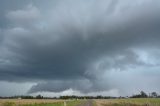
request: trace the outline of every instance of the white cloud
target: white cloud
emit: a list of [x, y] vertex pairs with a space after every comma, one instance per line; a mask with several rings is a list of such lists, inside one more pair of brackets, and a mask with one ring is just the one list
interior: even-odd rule
[[40, 94], [47, 97], [57, 97], [62, 96], [66, 95], [64, 96], [68, 95], [73, 96], [71, 95], [84, 96], [95, 96], [99, 95], [106, 96], [107, 95], [108, 96], [112, 96], [119, 97], [120, 95], [119, 91], [117, 89], [113, 89], [106, 91], [95, 92], [89, 93], [85, 93], [85, 94], [75, 90], [71, 89], [67, 89], [67, 90], [60, 92], [40, 92], [29, 94], [35, 96], [39, 94]]

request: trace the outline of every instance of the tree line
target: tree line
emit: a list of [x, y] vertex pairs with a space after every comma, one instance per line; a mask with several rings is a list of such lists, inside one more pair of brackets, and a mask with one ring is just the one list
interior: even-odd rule
[[71, 96], [67, 96], [53, 97], [45, 97], [41, 95], [33, 96], [23, 96], [25, 95], [21, 96], [17, 96], [5, 97], [0, 97], [0, 99], [110, 99], [125, 98], [160, 98], [160, 95], [156, 92], [152, 92], [148, 94], [143, 91], [142, 90], [139, 94], [135, 94], [131, 96], [124, 97], [120, 96], [121, 97], [106, 96], [100, 96], [102, 95], [94, 96], [77, 96], [73, 95]]
[[138, 94], [134, 94], [136, 95], [131, 96], [131, 98], [160, 98], [160, 95], [158, 93], [154, 92], [152, 92], [148, 94], [143, 91], [142, 91]]

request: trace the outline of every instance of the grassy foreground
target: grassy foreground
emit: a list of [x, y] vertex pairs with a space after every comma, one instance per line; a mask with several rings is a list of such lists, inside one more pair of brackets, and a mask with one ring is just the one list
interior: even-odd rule
[[85, 101], [81, 100], [75, 100], [73, 101], [68, 101], [66, 102], [66, 106], [77, 106], [79, 104], [83, 103]]
[[96, 102], [97, 106], [160, 106], [160, 98], [138, 98], [134, 99], [110, 99], [100, 100], [96, 100]]
[[14, 99], [16, 100], [0, 100], [0, 106], [75, 106], [84, 102], [81, 100], [66, 100], [68, 101], [62, 100], [40, 100], [42, 101], [38, 100], [18, 100]]

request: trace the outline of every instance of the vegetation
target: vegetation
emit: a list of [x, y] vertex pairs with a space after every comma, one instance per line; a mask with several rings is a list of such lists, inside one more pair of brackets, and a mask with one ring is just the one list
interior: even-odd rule
[[1, 106], [64, 106], [63, 102], [59, 102], [51, 103], [41, 103], [27, 104], [19, 104], [19, 105], [13, 102], [6, 102]]
[[66, 106], [76, 106], [84, 102], [85, 101], [79, 100], [75, 100], [71, 101], [68, 101], [66, 102]]
[[6, 102], [1, 105], [5, 106], [13, 106], [17, 105], [13, 102]]
[[130, 98], [128, 99], [114, 99], [100, 100], [96, 100], [97, 106], [160, 106], [160, 98]]
[[97, 106], [95, 99], [93, 102], [93, 106]]
[[36, 97], [32, 96], [20, 96], [6, 97], [0, 97], [2, 99], [15, 99], [19, 98], [24, 99], [66, 99], [64, 100], [69, 99], [109, 99], [124, 98], [149, 98], [147, 97], [152, 98], [160, 98], [160, 95], [158, 93], [154, 92], [152, 92], [148, 94], [143, 91], [142, 90], [139, 94], [135, 94], [129, 97], [128, 96], [126, 97], [120, 97], [122, 96], [118, 97], [106, 96], [97, 95], [99, 96], [74, 96], [76, 95], [68, 96], [61, 96], [57, 98], [58, 97], [44, 97], [40, 95], [34, 96]]
[[96, 99], [92, 102], [93, 106], [160, 106], [160, 97], [158, 93], [154, 92], [152, 92], [148, 94], [143, 91], [142, 90], [139, 94], [135, 94], [129, 97], [119, 97], [101, 96], [102, 95], [96, 96], [60, 96], [59, 98], [51, 97], [44, 97], [40, 95], [34, 96], [36, 97], [30, 96], [23, 96], [5, 97], [1, 97], [0, 102], [0, 106], [76, 106], [84, 102], [88, 99]]
[[143, 91], [141, 91], [140, 94], [137, 94], [130, 97], [131, 98], [149, 98], [147, 97], [152, 98], [159, 98], [160, 96], [158, 96], [158, 93], [154, 92], [149, 93], [149, 95], [146, 95], [148, 94]]
[[[0, 106], [77, 106], [79, 104], [83, 103], [83, 100], [67, 100], [63, 101], [65, 100], [53, 101], [54, 100], [50, 101], [45, 100], [47, 99], [42, 99], [38, 101], [36, 100], [30, 99], [32, 100], [27, 100], [27, 103], [25, 100], [21, 100], [15, 99], [13, 100], [12, 98], [12, 101], [8, 100], [7, 102], [7, 100], [2, 103], [1, 104], [0, 102]], [[2, 100], [0, 101], [1, 102], [2, 102]]]
[[54, 103], [45, 103], [37, 104], [33, 104], [21, 105], [24, 106], [64, 106], [63, 102], [58, 102]]
[[63, 106], [64, 102], [64, 100], [60, 100], [46, 99], [0, 99], [0, 106], [52, 106], [50, 105], [55, 106]]

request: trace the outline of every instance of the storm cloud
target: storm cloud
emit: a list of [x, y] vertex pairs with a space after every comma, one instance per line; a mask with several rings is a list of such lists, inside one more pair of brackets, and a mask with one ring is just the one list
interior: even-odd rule
[[[160, 86], [157, 86], [160, 66], [159, 64], [160, 48], [160, 16], [159, 12], [160, 8], [160, 1], [156, 0], [138, 0], [132, 1], [126, 0], [122, 1], [118, 0], [104, 0], [100, 1], [96, 0], [57, 1], [47, 1], [44, 3], [41, 1], [29, 1], [25, 4], [21, 1], [16, 0], [19, 4], [13, 4], [13, 7], [8, 8], [8, 6], [1, 8], [2, 14], [0, 21], [0, 80], [2, 81], [22, 83], [23, 82], [37, 83], [31, 87], [28, 93], [43, 92], [41, 91], [52, 92], [60, 92], [71, 89], [85, 93], [91, 93], [95, 92], [108, 91], [113, 89], [117, 89], [124, 94], [134, 87], [133, 90], [155, 90], [160, 89]], [[6, 6], [8, 1], [1, 0]], [[153, 83], [152, 87], [149, 87], [148, 82]], [[129, 87], [123, 88], [125, 84]], [[136, 83], [136, 79], [141, 80]], [[19, 5], [22, 3], [23, 7]], [[133, 82], [131, 86], [130, 81]], [[147, 87], [147, 89], [142, 87]]]

